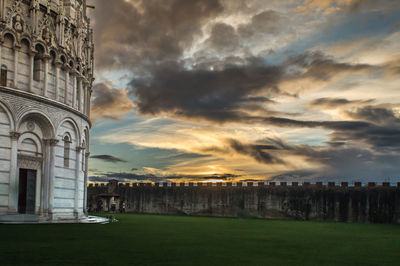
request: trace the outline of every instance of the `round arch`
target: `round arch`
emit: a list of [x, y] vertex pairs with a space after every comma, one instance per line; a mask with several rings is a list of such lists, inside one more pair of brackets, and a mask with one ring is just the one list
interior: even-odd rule
[[10, 123], [11, 131], [15, 131], [16, 127], [15, 129], [15, 119], [11, 111], [11, 110], [8, 105], [0, 100], [0, 108], [2, 108], [4, 110], [8, 117]]
[[66, 122], [70, 122], [73, 126], [76, 134], [77, 142], [77, 143], [81, 144], [82, 136], [81, 138], [81, 133], [78, 125], [74, 119], [69, 117], [66, 117], [58, 124], [57, 129], [55, 132], [59, 132], [58, 131], [62, 125]]
[[32, 42], [29, 36], [24, 34], [25, 35], [21, 36], [20, 41], [21, 44], [24, 40], [27, 42], [28, 42], [29, 46], [30, 49], [32, 46]]
[[86, 141], [85, 142], [86, 147], [89, 147], [90, 131], [88, 127], [85, 127], [83, 131], [82, 139]]
[[19, 120], [18, 123], [17, 130], [19, 130], [22, 123], [30, 119], [31, 119], [38, 123], [41, 129], [42, 129], [43, 137], [50, 139], [55, 138], [55, 128], [48, 116], [41, 112], [37, 111], [33, 110], [35, 111], [29, 111], [23, 114]]
[[2, 37], [3, 41], [7, 36], [10, 36], [12, 40], [13, 45], [14, 47], [17, 41], [16, 35], [11, 31], [9, 30], [5, 30], [3, 33]]
[[44, 54], [48, 54], [49, 50], [48, 52], [48, 48], [46, 44], [40, 41], [36, 41], [34, 44], [34, 47], [36, 51], [38, 52], [40, 51], [37, 51], [36, 47], [40, 46], [41, 47], [43, 48], [43, 52]]
[[42, 154], [43, 152], [43, 145], [42, 141], [38, 135], [34, 133], [30, 132], [25, 132], [19, 137], [18, 142], [18, 147], [21, 147], [21, 145], [24, 141], [25, 140], [30, 139], [31, 141], [32, 139], [35, 144], [37, 149], [36, 152]]

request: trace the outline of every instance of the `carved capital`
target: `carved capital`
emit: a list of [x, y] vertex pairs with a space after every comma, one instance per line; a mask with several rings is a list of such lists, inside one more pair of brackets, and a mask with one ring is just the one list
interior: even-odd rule
[[57, 68], [61, 68], [63, 65], [62, 61], [58, 60], [55, 61], [55, 65]]
[[50, 54], [45, 54], [44, 56], [43, 54], [43, 58], [47, 63], [51, 58]]
[[37, 52], [34, 48], [30, 48], [29, 50], [29, 54], [32, 58], [33, 57], [37, 54]]
[[45, 144], [46, 145], [53, 146], [58, 145], [56, 144], [60, 141], [56, 139], [45, 139], [43, 140]]
[[85, 148], [84, 146], [77, 146], [76, 149], [76, 151], [81, 152], [81, 151], [86, 149]]
[[68, 64], [65, 64], [63, 68], [64, 71], [70, 74], [71, 68]]
[[21, 133], [15, 131], [11, 131], [10, 134], [11, 139], [14, 140], [18, 140], [21, 134]]

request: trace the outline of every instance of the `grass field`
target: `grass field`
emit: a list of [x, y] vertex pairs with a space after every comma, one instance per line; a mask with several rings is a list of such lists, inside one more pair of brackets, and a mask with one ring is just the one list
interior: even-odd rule
[[125, 214], [116, 216], [120, 222], [103, 225], [82, 225], [76, 224], [54, 225], [0, 225], [0, 265], [37, 264], [60, 265], [232, 265], [400, 265], [400, 226], [392, 225], [382, 225], [264, 220], [248, 219], [138, 215]]

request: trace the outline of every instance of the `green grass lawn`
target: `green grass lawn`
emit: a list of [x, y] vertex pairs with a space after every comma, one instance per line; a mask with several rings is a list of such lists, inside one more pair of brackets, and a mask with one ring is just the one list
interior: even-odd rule
[[103, 225], [66, 224], [62, 225], [0, 225], [0, 265], [37, 264], [60, 265], [205, 265], [400, 265], [400, 226], [388, 225], [287, 221], [247, 219], [142, 215], [125, 214], [116, 216], [120, 222]]

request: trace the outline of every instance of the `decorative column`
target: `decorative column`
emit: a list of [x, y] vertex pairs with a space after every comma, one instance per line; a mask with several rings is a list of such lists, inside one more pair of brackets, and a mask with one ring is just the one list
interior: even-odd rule
[[87, 89], [88, 95], [88, 107], [87, 105], [88, 109], [87, 112], [87, 116], [90, 120], [90, 115], [91, 107], [90, 109], [91, 105], [91, 101], [90, 103], [92, 90], [90, 87]]
[[83, 109], [82, 111], [86, 116], [87, 112], [87, 91], [86, 80], [84, 80], [82, 85], [83, 95]]
[[1, 0], [0, 2], [1, 8], [1, 15], [2, 21], [5, 21], [5, 0]]
[[69, 67], [65, 67], [65, 89], [64, 102], [67, 106], [68, 105], [69, 87]]
[[35, 51], [34, 51], [30, 49], [29, 56], [29, 92], [33, 92], [33, 83], [34, 85], [33, 76], [34, 59], [35, 53], [36, 55]]
[[49, 186], [48, 193], [48, 213], [51, 219], [53, 218], [54, 210], [54, 189], [55, 169], [55, 155], [56, 157], [55, 148], [56, 144], [57, 146], [58, 140], [56, 139], [52, 139], [50, 140], [49, 159], [49, 169], [48, 182]]
[[18, 184], [19, 186], [18, 177], [18, 167], [17, 163], [18, 149], [18, 141], [20, 134], [20, 133], [13, 131], [11, 133], [10, 131], [11, 145], [11, 154], [10, 169], [9, 190], [9, 202], [8, 211], [10, 214], [17, 213], [18, 211]]
[[59, 99], [59, 80], [60, 68], [62, 64], [61, 62], [57, 61], [55, 62], [56, 72], [55, 89], [55, 100], [58, 101]]
[[[84, 192], [83, 207], [84, 212], [87, 216], [87, 190], [88, 172], [88, 159], [90, 155], [90, 152], [86, 152], [85, 155], [85, 167], [83, 191]], [[86, 143], [87, 147], [89, 147], [89, 143]]]
[[19, 55], [19, 51], [20, 47], [16, 46], [14, 48], [14, 88], [17, 88], [18, 76], [18, 65]]
[[82, 86], [82, 77], [79, 77], [78, 80], [78, 85], [77, 83], [78, 87], [78, 110], [81, 112], [83, 112], [83, 107], [82, 109], [83, 103], [82, 104], [83, 99]]
[[85, 148], [81, 146], [77, 146], [76, 148], [75, 173], [75, 184], [74, 203], [74, 214], [77, 220], [79, 217], [79, 181], [80, 177], [81, 161], [81, 153], [84, 149]]
[[2, 66], [2, 44], [3, 44], [0, 40], [0, 70]]
[[43, 59], [44, 61], [44, 79], [43, 96], [46, 97], [47, 97], [48, 85], [48, 69], [49, 65], [50, 55], [45, 55]]
[[50, 139], [45, 139], [43, 140], [44, 146], [44, 164], [42, 176], [41, 180], [40, 199], [40, 207], [39, 212], [40, 216], [43, 216], [47, 214], [48, 210], [48, 200], [47, 202], [48, 196], [48, 189], [49, 185], [48, 178], [49, 174], [50, 156]]
[[77, 95], [76, 88], [76, 72], [74, 71], [72, 71], [72, 100], [72, 108], [75, 109], [76, 109], [76, 103], [77, 105], [76, 100], [77, 96], [76, 93]]

